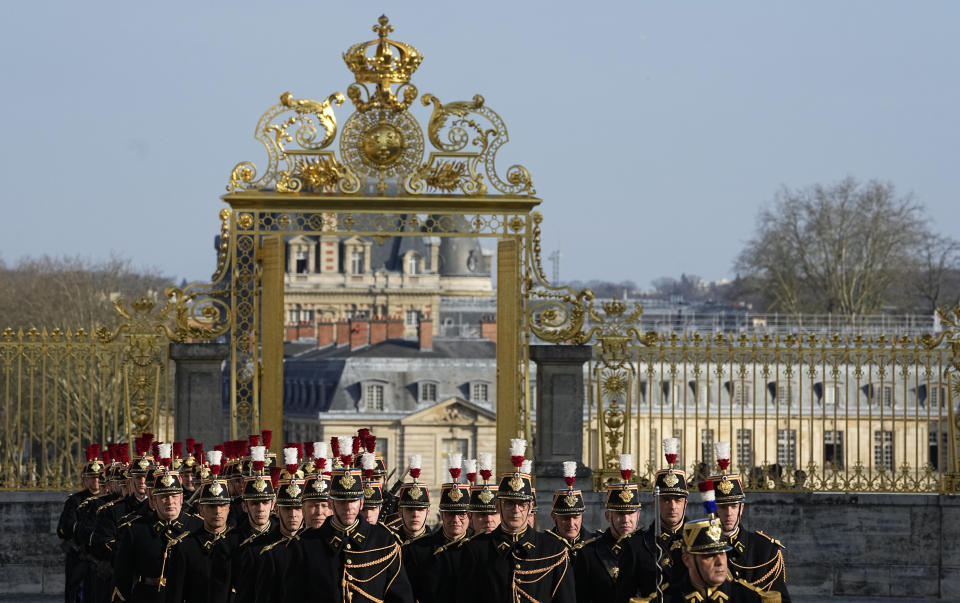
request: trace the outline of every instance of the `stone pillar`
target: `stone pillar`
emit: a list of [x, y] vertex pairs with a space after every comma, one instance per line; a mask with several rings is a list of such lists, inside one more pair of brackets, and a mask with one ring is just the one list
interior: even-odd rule
[[[583, 491], [592, 490], [591, 469], [582, 464], [585, 457], [583, 443], [583, 415], [585, 406], [583, 369], [584, 363], [592, 357], [592, 347], [583, 345], [531, 345], [529, 358], [536, 363], [536, 432], [533, 459], [538, 499], [551, 500], [553, 490], [567, 487], [563, 480], [562, 461], [576, 460], [580, 463], [577, 473], [577, 487]], [[549, 502], [545, 513], [549, 514]]]
[[225, 344], [188, 344], [176, 343], [170, 345], [170, 357], [175, 363], [175, 433], [178, 440], [192, 437], [205, 444], [205, 449], [212, 450], [213, 445], [222, 441], [225, 437], [222, 398], [222, 363], [229, 357], [229, 346]]

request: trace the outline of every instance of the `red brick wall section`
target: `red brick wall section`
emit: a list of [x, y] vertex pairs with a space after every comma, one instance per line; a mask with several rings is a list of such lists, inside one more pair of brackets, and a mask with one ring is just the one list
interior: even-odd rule
[[334, 337], [335, 331], [333, 323], [325, 322], [317, 323], [317, 341], [318, 347], [325, 347], [334, 343]]
[[390, 318], [387, 323], [387, 339], [401, 339], [404, 335], [404, 324], [402, 320], [398, 318]]
[[481, 322], [481, 337], [495, 343], [497, 342], [497, 322], [485, 322]]
[[433, 330], [433, 321], [430, 319], [421, 319], [419, 323], [419, 346], [420, 350], [432, 350]]
[[369, 342], [371, 346], [382, 342], [387, 339], [387, 321], [383, 319], [375, 319], [370, 321]]
[[363, 320], [357, 320], [359, 321], [349, 320], [350, 344], [350, 349], [353, 350], [369, 343], [370, 327], [369, 321]]
[[350, 331], [349, 324], [345, 321], [335, 323], [336, 331], [336, 338], [337, 346], [347, 345], [350, 341]]

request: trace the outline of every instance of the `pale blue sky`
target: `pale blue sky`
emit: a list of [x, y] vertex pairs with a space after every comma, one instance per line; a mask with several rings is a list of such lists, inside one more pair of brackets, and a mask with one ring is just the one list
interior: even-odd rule
[[[258, 117], [288, 89], [297, 97], [322, 99], [352, 83], [340, 55], [350, 44], [375, 37], [369, 28], [383, 11], [397, 28], [392, 37], [415, 45], [426, 57], [413, 83], [447, 102], [482, 94], [508, 125], [511, 142], [501, 150], [499, 165], [527, 165], [544, 205], [544, 251], [562, 250], [561, 279], [632, 279], [644, 287], [656, 276], [694, 273], [710, 279], [732, 276], [732, 261], [753, 229], [755, 213], [780, 187], [835, 181], [847, 175], [888, 180], [925, 203], [940, 232], [960, 238], [960, 202], [955, 188], [960, 158], [960, 2], [547, 2], [421, 3], [417, 2], [149, 3], [125, 2], [23, 2], [7, 4], [0, 39], [0, 106], [5, 122], [0, 139], [3, 214], [0, 220], [0, 257], [9, 264], [24, 254], [82, 254], [97, 258], [116, 252], [180, 278], [207, 280], [214, 267], [213, 239], [229, 170], [242, 159], [263, 165], [263, 151], [252, 135]], [[352, 111], [348, 102], [336, 112], [341, 124]]]

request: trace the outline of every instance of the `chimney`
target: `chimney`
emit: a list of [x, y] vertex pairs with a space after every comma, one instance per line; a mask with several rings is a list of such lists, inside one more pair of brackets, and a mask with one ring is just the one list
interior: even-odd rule
[[369, 342], [371, 346], [375, 345], [384, 341], [387, 339], [387, 320], [379, 317], [370, 321]]
[[495, 343], [497, 342], [497, 325], [495, 317], [491, 316], [486, 316], [481, 319], [480, 325], [481, 327], [481, 337]]
[[350, 331], [348, 322], [344, 321], [335, 322], [336, 340], [337, 347], [349, 344], [350, 338]]
[[370, 329], [370, 322], [367, 320], [351, 320], [349, 322], [349, 334], [350, 350], [352, 351], [358, 348], [365, 346], [369, 343]]
[[317, 341], [318, 347], [325, 347], [333, 344], [334, 340], [335, 328], [333, 323], [329, 322], [321, 322], [316, 325]]
[[394, 317], [387, 320], [387, 332], [386, 337], [389, 339], [402, 339], [404, 336], [404, 324], [401, 318]]
[[298, 327], [295, 325], [290, 325], [288, 324], [285, 328], [285, 334], [284, 341], [289, 342], [295, 341], [299, 338]]
[[428, 351], [432, 350], [433, 332], [433, 321], [429, 318], [421, 318], [418, 325], [419, 349], [422, 351]]

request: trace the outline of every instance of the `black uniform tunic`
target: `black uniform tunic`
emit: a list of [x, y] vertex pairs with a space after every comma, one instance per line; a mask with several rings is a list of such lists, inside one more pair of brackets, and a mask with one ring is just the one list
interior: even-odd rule
[[624, 542], [629, 536], [618, 539], [614, 537], [609, 528], [586, 543], [574, 562], [578, 603], [601, 602], [605, 603], [614, 601], [619, 570], [620, 554], [624, 546]]
[[[648, 594], [656, 589], [657, 565], [658, 558], [663, 585], [673, 583], [682, 578], [687, 571], [681, 560], [682, 552], [682, 524], [676, 530], [662, 529], [658, 537], [654, 538], [655, 525], [651, 524], [649, 529], [636, 532], [623, 541], [618, 567], [618, 580], [615, 601], [626, 603], [632, 597]], [[656, 550], [659, 544], [660, 551]]]
[[303, 531], [296, 540], [289, 542], [291, 573], [294, 577], [290, 582], [288, 601], [312, 601], [365, 603], [373, 601], [383, 601], [389, 603], [413, 603], [414, 599], [411, 586], [402, 563], [401, 546], [393, 533], [379, 525], [372, 525], [358, 519], [349, 529], [341, 529], [331, 517], [320, 527]]
[[246, 585], [248, 579], [252, 581], [254, 559], [252, 543], [277, 530], [278, 523], [275, 517], [271, 517], [269, 525], [262, 531], [256, 531], [246, 519], [237, 527], [230, 530], [228, 534], [213, 545], [210, 601], [214, 603], [226, 603], [239, 600], [238, 596]]
[[79, 521], [78, 506], [87, 499], [95, 496], [87, 489], [69, 495], [65, 503], [58, 522], [57, 533], [62, 542], [62, 547], [66, 553], [65, 566], [65, 602], [72, 603], [76, 600], [88, 569], [87, 564], [82, 555], [83, 551], [78, 542], [75, 541], [75, 531]]
[[257, 603], [288, 603], [289, 577], [292, 551], [289, 547], [291, 542], [299, 537], [299, 532], [286, 537], [278, 531], [263, 538], [254, 568], [253, 600]]
[[229, 535], [230, 527], [217, 534], [209, 532], [205, 527], [201, 527], [172, 547], [167, 569], [169, 596], [169, 600], [187, 603], [205, 603], [211, 600], [210, 593], [214, 544]]
[[774, 590], [780, 592], [782, 601], [789, 603], [790, 599], [785, 582], [786, 577], [784, 547], [781, 543], [760, 532], [749, 531], [740, 526], [729, 538], [729, 542], [733, 549], [727, 553], [729, 571], [735, 579], [741, 579], [764, 591]]
[[566, 546], [555, 537], [527, 528], [519, 534], [508, 534], [501, 526], [490, 533], [477, 536], [461, 547], [461, 576], [455, 579], [459, 586], [455, 600], [482, 602], [541, 603], [552, 601], [563, 603], [576, 601], [574, 578]]
[[413, 589], [414, 596], [419, 603], [431, 603], [449, 600], [441, 591], [441, 574], [446, 570], [441, 568], [440, 550], [453, 547], [464, 538], [452, 539], [447, 538], [441, 527], [433, 532], [423, 537], [411, 540], [403, 544], [403, 562], [409, 579]]
[[140, 602], [167, 601], [169, 592], [166, 587], [167, 577], [166, 573], [171, 547], [201, 525], [201, 521], [194, 516], [182, 513], [170, 522], [162, 520], [153, 512], [125, 525], [119, 529], [114, 569], [113, 601], [135, 601]]
[[[745, 582], [728, 579], [718, 587], [714, 588], [700, 589], [694, 588], [687, 575], [677, 583], [667, 587], [662, 600], [668, 603], [686, 603], [709, 602], [736, 603], [750, 603], [764, 601], [763, 595], [759, 591]], [[662, 601], [652, 592], [649, 597], [640, 598], [641, 603]]]
[[571, 540], [562, 536], [555, 530], [546, 530], [546, 534], [550, 535], [556, 538], [567, 547], [571, 564], [573, 564], [580, 551], [591, 539], [586, 539], [583, 537], [582, 530]]

